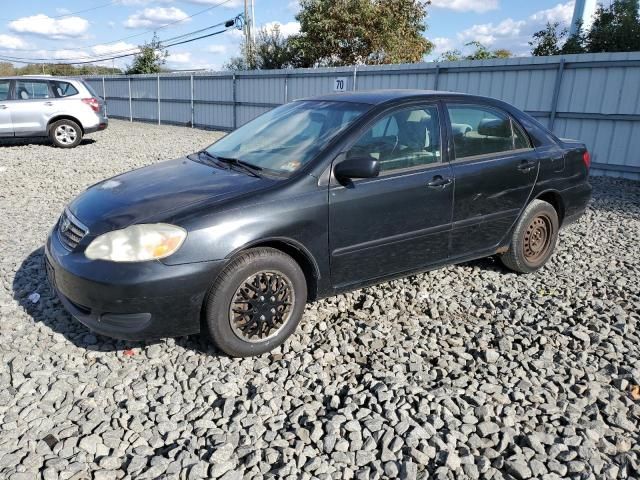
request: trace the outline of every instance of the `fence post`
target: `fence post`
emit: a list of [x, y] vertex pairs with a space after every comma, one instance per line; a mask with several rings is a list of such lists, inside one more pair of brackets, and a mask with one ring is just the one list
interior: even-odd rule
[[190, 97], [191, 119], [191, 127], [194, 128], [195, 117], [194, 110], [194, 77], [192, 73], [190, 76]]
[[353, 76], [353, 84], [352, 88], [354, 92], [357, 88], [356, 89], [357, 81], [357, 65], [354, 65]]
[[436, 69], [434, 83], [434, 90], [438, 90], [439, 83], [440, 65], [438, 64], [436, 64]]
[[162, 124], [161, 123], [161, 110], [160, 89], [160, 76], [158, 73], [157, 80], [157, 107], [158, 121], [158, 125]]
[[131, 77], [128, 77], [128, 84], [129, 104], [129, 114], [130, 122], [134, 121], [133, 120], [132, 109], [132, 98], [131, 81]]
[[233, 106], [233, 129], [235, 130], [237, 127], [237, 102], [236, 81], [236, 74], [234, 73], [232, 77], [232, 84]]
[[105, 114], [107, 114], [108, 116], [106, 101], [106, 95], [105, 82], [105, 78], [103, 75], [102, 79], [102, 83], [103, 97], [102, 97], [105, 103]]
[[288, 103], [288, 81], [289, 75], [287, 74], [285, 74], [284, 81], [284, 102], [285, 104]]
[[553, 131], [553, 129], [556, 117], [560, 91], [563, 75], [565, 64], [565, 60], [566, 59], [562, 58], [559, 63], [558, 70], [555, 83], [554, 88], [552, 103], [550, 115], [549, 126], [549, 130]]

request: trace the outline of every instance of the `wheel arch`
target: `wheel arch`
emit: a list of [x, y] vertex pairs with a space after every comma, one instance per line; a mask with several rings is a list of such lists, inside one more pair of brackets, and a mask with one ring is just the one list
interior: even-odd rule
[[293, 258], [298, 264], [304, 273], [307, 284], [307, 293], [308, 301], [312, 301], [317, 298], [318, 290], [318, 283], [320, 276], [320, 269], [315, 259], [308, 249], [298, 242], [289, 238], [277, 237], [272, 237], [254, 241], [239, 248], [230, 253], [226, 258], [230, 259], [248, 249], [260, 247], [269, 247], [280, 251]]
[[53, 117], [48, 121], [46, 131], [48, 136], [50, 134], [51, 126], [56, 122], [62, 120], [69, 120], [75, 122], [79, 126], [81, 130], [83, 135], [86, 134], [84, 128], [81, 122], [76, 118], [71, 115], [65, 114], [61, 114]]
[[562, 226], [565, 216], [565, 208], [564, 201], [561, 195], [558, 191], [554, 190], [547, 190], [535, 196], [535, 199], [541, 200], [546, 202], [552, 205], [556, 211], [558, 215], [558, 222], [559, 226]]

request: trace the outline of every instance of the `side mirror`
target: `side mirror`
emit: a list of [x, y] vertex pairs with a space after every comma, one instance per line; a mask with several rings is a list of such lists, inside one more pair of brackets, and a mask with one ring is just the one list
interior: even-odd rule
[[376, 159], [370, 158], [351, 158], [338, 163], [334, 168], [334, 175], [339, 179], [373, 178], [378, 176], [380, 172], [380, 164]]

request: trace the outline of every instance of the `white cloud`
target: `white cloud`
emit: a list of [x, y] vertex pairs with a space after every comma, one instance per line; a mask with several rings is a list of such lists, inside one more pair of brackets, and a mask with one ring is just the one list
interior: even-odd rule
[[80, 50], [62, 49], [61, 50], [57, 50], [53, 53], [52, 58], [60, 59], [65, 60], [73, 60], [86, 57], [90, 56], [87, 52]]
[[295, 21], [288, 22], [284, 24], [276, 21], [274, 22], [269, 22], [262, 25], [261, 28], [264, 28], [269, 31], [273, 29], [276, 26], [278, 26], [282, 35], [286, 37], [296, 34], [300, 32], [300, 23]]
[[291, 13], [297, 14], [300, 10], [300, 5], [299, 0], [290, 0], [288, 3], [287, 8]]
[[96, 45], [92, 47], [92, 53], [98, 56], [102, 56], [124, 52], [125, 53], [129, 53], [129, 51], [135, 50], [139, 47], [137, 45], [121, 41], [116, 43], [100, 45]]
[[25, 41], [18, 37], [4, 34], [0, 34], [0, 48], [7, 50], [24, 49], [28, 48], [29, 46]]
[[20, 18], [9, 23], [9, 29], [18, 33], [27, 33], [55, 39], [75, 38], [83, 36], [89, 28], [89, 23], [86, 19], [75, 16], [55, 19], [43, 14], [33, 15], [34, 16]]
[[478, 41], [491, 48], [502, 48], [510, 50], [515, 55], [524, 55], [529, 54], [531, 48], [528, 44], [532, 37], [533, 33], [544, 28], [547, 22], [558, 22], [564, 26], [568, 26], [572, 19], [574, 0], [563, 3], [559, 3], [551, 8], [537, 11], [525, 19], [518, 20], [511, 18], [507, 18], [497, 23], [476, 24], [469, 28], [458, 33], [454, 48], [465, 50], [464, 44], [473, 41]]
[[[220, 5], [227, 8], [236, 8], [244, 6], [244, 0], [231, 0], [226, 3]], [[220, 4], [221, 0], [186, 0], [190, 3], [204, 5], [215, 5]]]
[[432, 55], [436, 57], [440, 56], [443, 53], [447, 51], [454, 50], [457, 45], [455, 41], [450, 38], [442, 37], [439, 37], [431, 39], [435, 46]]
[[215, 54], [222, 54], [226, 53], [227, 49], [227, 45], [214, 44], [213, 45], [209, 45], [203, 49], [207, 52]]
[[191, 61], [191, 53], [189, 52], [173, 52], [175, 53], [170, 53], [170, 54], [167, 60], [169, 64], [183, 64], [190, 63]]
[[132, 28], [151, 27], [158, 26], [172, 22], [186, 20], [188, 17], [187, 13], [176, 7], [156, 7], [152, 8], [146, 8], [128, 17], [128, 18], [124, 24], [126, 28]]
[[433, 7], [453, 10], [461, 12], [472, 12], [481, 13], [498, 9], [499, 7], [499, 0], [432, 0], [431, 4]]
[[174, 0], [119, 0], [118, 3], [125, 6], [142, 6], [147, 5], [151, 3], [162, 4], [167, 4], [172, 2]]

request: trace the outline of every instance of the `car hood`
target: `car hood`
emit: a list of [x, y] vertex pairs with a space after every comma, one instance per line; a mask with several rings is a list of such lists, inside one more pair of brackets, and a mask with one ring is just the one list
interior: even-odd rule
[[254, 177], [245, 173], [196, 162], [185, 157], [178, 159], [159, 163], [122, 174], [100, 182], [90, 187], [71, 202], [68, 208], [89, 230], [91, 235], [97, 235], [134, 224], [143, 222], [151, 218], [157, 219], [184, 208], [205, 203], [215, 203], [260, 189], [273, 183], [273, 180]]

